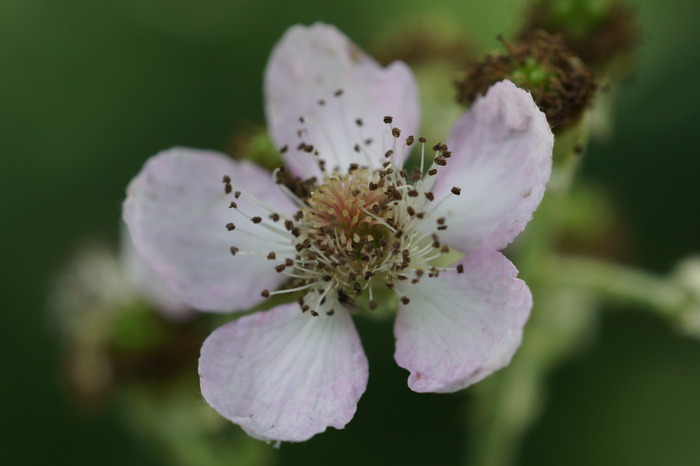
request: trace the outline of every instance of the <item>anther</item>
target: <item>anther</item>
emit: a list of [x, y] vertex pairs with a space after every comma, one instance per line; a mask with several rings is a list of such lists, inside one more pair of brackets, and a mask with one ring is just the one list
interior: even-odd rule
[[410, 300], [407, 296], [403, 296], [400, 298], [402, 303], [405, 305], [409, 304]]
[[228, 231], [231, 231], [235, 229], [235, 225], [233, 223], [230, 223], [226, 224], [226, 227]]
[[265, 289], [261, 291], [261, 296], [267, 298], [270, 296], [270, 291], [266, 289]]
[[237, 209], [237, 204], [233, 201], [231, 201], [229, 207], [230, 208], [232, 208]]
[[256, 224], [261, 222], [262, 220], [262, 218], [258, 216], [251, 218], [251, 221]]
[[461, 193], [461, 188], [457, 187], [453, 187], [451, 190], [452, 193], [456, 195], [460, 195]]
[[419, 143], [424, 144], [427, 142], [426, 138], [422, 137], [419, 137]]
[[396, 138], [400, 137], [401, 132], [399, 128], [394, 127], [393, 129], [392, 127], [392, 135]]
[[231, 182], [231, 178], [227, 175], [224, 175], [223, 178], [223, 183], [228, 184]]
[[358, 127], [362, 127], [363, 126], [363, 122], [361, 118], [357, 118], [355, 121], [355, 122]]
[[415, 141], [414, 136], [410, 135], [411, 136], [408, 136], [406, 140], [406, 144], [407, 146], [411, 146], [414, 142]]
[[270, 260], [275, 260], [276, 258], [276, 253], [273, 251], [267, 255], [267, 259]]
[[430, 201], [433, 201], [434, 199], [434, 194], [432, 192], [428, 191], [424, 193], [425, 197]]
[[339, 89], [334, 92], [334, 96], [339, 97], [343, 95], [344, 91], [341, 89]]
[[386, 123], [389, 124], [393, 122], [393, 117], [389, 116], [385, 116], [383, 120], [385, 124]]
[[234, 246], [231, 246], [230, 249], [231, 254], [235, 256], [236, 254], [239, 250], [240, 249]]
[[447, 165], [447, 161], [444, 157], [440, 156], [437, 156], [434, 160], [435, 163], [440, 166], [445, 166]]
[[438, 170], [434, 168], [428, 171], [428, 175], [433, 176], [437, 174], [438, 172]]

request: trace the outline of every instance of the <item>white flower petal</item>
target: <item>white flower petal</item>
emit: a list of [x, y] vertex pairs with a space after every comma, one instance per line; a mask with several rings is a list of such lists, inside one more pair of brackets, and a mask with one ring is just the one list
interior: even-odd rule
[[[128, 195], [124, 205], [124, 218], [136, 249], [163, 278], [172, 292], [187, 304], [200, 310], [223, 311], [246, 309], [263, 300], [260, 294], [263, 288], [274, 289], [282, 283], [284, 276], [275, 272], [273, 262], [266, 260], [265, 252], [277, 247], [291, 248], [291, 234], [287, 239], [266, 229], [263, 225], [271, 224], [266, 211], [242, 197], [236, 201], [240, 210], [252, 216], [260, 216], [265, 220], [260, 224], [254, 224], [239, 212], [229, 207], [230, 201], [234, 200], [234, 194], [224, 195], [223, 175], [230, 175], [234, 190], [241, 189], [283, 213], [294, 212], [294, 205], [276, 186], [270, 173], [246, 161], [235, 161], [219, 153], [180, 148], [165, 151], [150, 159], [128, 188]], [[231, 254], [230, 246], [236, 246], [242, 251], [262, 251], [259, 255]], [[237, 226], [234, 231], [228, 231], [226, 225], [230, 222]], [[288, 241], [288, 246], [281, 246], [271, 241]]]
[[411, 371], [408, 381], [409, 387], [416, 392], [436, 392], [441, 393], [457, 391], [479, 381], [493, 372], [507, 365], [521, 342], [523, 328], [532, 306], [531, 294], [525, 283], [516, 277], [518, 271], [499, 251], [481, 250], [469, 253], [460, 263], [464, 268], [464, 273], [444, 272], [436, 278], [424, 278], [417, 284], [398, 282], [395, 288], [397, 292], [410, 298], [410, 303], [400, 306], [395, 325], [396, 345], [395, 358], [399, 366]]
[[242, 317], [215, 330], [203, 344], [199, 368], [202, 393], [207, 402], [226, 418], [239, 425], [250, 435], [261, 440], [304, 441], [332, 426], [341, 429], [353, 418], [359, 398], [367, 386], [368, 364], [353, 323], [347, 311], [339, 310], [331, 316], [312, 317], [309, 312], [303, 313], [295, 303]]
[[125, 273], [125, 278], [133, 289], [137, 290], [138, 294], [145, 298], [154, 306], [155, 310], [165, 317], [174, 321], [185, 320], [193, 315], [194, 311], [188, 307], [168, 288], [163, 279], [145, 260], [141, 255], [136, 252], [128, 232], [124, 226], [121, 232], [120, 263]]
[[[449, 195], [435, 215], [447, 217], [448, 229], [440, 233], [441, 241], [464, 252], [478, 248], [503, 249], [524, 229], [541, 200], [551, 172], [553, 137], [545, 116], [537, 107], [529, 94], [507, 80], [492, 86], [484, 97], [477, 100], [469, 111], [457, 121], [447, 146], [453, 153], [446, 167], [439, 171], [433, 190], [437, 200]], [[461, 195], [450, 195], [452, 187], [461, 187]]]
[[[344, 171], [351, 162], [378, 167], [383, 163], [383, 152], [391, 148], [393, 141], [390, 128], [383, 121], [384, 116], [392, 116], [396, 127], [402, 130], [403, 137], [415, 134], [419, 123], [419, 103], [417, 86], [411, 70], [403, 62], [395, 62], [384, 68], [360, 50], [333, 26], [318, 23], [309, 27], [295, 26], [290, 28], [274, 49], [265, 72], [266, 114], [270, 135], [279, 148], [288, 147], [285, 159], [292, 172], [302, 177], [321, 176], [314, 156], [297, 148], [301, 142], [313, 145], [330, 169], [337, 167]], [[399, 150], [397, 155], [399, 166], [404, 154]], [[353, 150], [357, 144], [361, 149], [360, 153]], [[339, 97], [334, 95], [339, 89], [343, 92]], [[362, 121], [361, 127], [356, 122], [357, 118]]]

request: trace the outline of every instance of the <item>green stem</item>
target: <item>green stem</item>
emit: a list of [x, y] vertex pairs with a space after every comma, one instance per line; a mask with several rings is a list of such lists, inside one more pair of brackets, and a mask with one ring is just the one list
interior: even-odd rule
[[636, 304], [655, 310], [674, 317], [678, 315], [689, 300], [688, 293], [677, 284], [667, 279], [636, 269], [591, 258], [568, 256], [556, 256], [549, 259], [545, 278], [550, 286], [578, 289], [592, 293], [604, 298], [618, 302]]

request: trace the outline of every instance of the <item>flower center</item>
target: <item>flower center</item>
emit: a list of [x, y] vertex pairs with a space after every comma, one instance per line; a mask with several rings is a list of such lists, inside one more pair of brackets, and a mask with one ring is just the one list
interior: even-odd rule
[[307, 201], [308, 207], [303, 209], [304, 215], [302, 222], [305, 232], [316, 240], [319, 247], [329, 247], [336, 243], [341, 253], [345, 252], [348, 257], [354, 259], [361, 255], [368, 245], [378, 245], [381, 239], [386, 238], [390, 232], [386, 226], [386, 220], [391, 218], [393, 209], [388, 203], [389, 197], [373, 183], [374, 190], [370, 189], [370, 183], [366, 169], [358, 169], [349, 174], [333, 176], [317, 189]]
[[[268, 260], [283, 261], [274, 266], [276, 271], [291, 278], [291, 284], [283, 289], [274, 291], [262, 290], [262, 296], [302, 291], [306, 294], [298, 300], [303, 312], [332, 315], [339, 306], [354, 307], [354, 297], [368, 293], [370, 311], [376, 308], [374, 288], [379, 285], [393, 288], [396, 281], [406, 280], [415, 285], [423, 276], [436, 277], [441, 271], [453, 269], [433, 266], [434, 260], [450, 250], [441, 243], [438, 234], [447, 228], [445, 217], [436, 218], [434, 214], [442, 200], [437, 200], [430, 190], [440, 167], [445, 166], [451, 154], [443, 144], [435, 145], [436, 157], [424, 177], [425, 140], [420, 137], [421, 163], [411, 173], [396, 166], [394, 152], [397, 148], [400, 131], [391, 127], [395, 148], [385, 153], [382, 168], [374, 170], [352, 163], [345, 172], [327, 173], [323, 164], [319, 163], [324, 179], [323, 184], [317, 186], [314, 178], [305, 181], [290, 179], [284, 169], [276, 171], [274, 176], [279, 186], [288, 192], [301, 208], [292, 215], [281, 215], [268, 208], [268, 218], [243, 214], [254, 223], [277, 232], [282, 236], [291, 239], [291, 248], [278, 247], [266, 254]], [[242, 251], [232, 246], [231, 254], [260, 254], [255, 251]], [[230, 224], [226, 228], [244, 234], [254, 234]], [[409, 136], [405, 142], [404, 150], [415, 142], [414, 136]], [[460, 188], [454, 187], [448, 196], [460, 194]], [[232, 189], [225, 176], [226, 192], [230, 193]], [[410, 298], [401, 295], [400, 300], [407, 305]], [[247, 194], [236, 191], [234, 197], [242, 195], [251, 198]], [[384, 122], [391, 124], [391, 117], [386, 117]], [[260, 205], [260, 201], [250, 198], [251, 202]], [[234, 200], [230, 206], [238, 209]]]

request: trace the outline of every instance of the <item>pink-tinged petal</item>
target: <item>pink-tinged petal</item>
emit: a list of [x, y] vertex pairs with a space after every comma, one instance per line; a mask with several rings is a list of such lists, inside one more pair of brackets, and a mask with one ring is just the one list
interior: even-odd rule
[[268, 311], [244, 316], [217, 329], [204, 342], [199, 363], [199, 370], [202, 393], [207, 402], [222, 415], [240, 426], [251, 436], [259, 439], [300, 442], [324, 431], [329, 426], [341, 429], [352, 419], [358, 402], [366, 387], [368, 372], [368, 364], [357, 333], [349, 314], [342, 310], [329, 317], [323, 313], [317, 317], [302, 312], [295, 303], [280, 306]]
[[[276, 186], [270, 173], [246, 161], [235, 161], [219, 153], [180, 148], [174, 148], [152, 157], [128, 187], [124, 210], [124, 217], [135, 248], [164, 280], [171, 291], [188, 305], [197, 309], [217, 312], [246, 309], [263, 300], [260, 294], [263, 289], [276, 289], [285, 278], [274, 271], [274, 263], [266, 259], [265, 252], [280, 247], [291, 249], [291, 239], [269, 230], [265, 225], [274, 225], [268, 217], [269, 213], [243, 196], [235, 200], [235, 190], [240, 189], [282, 213], [294, 212], [294, 205]], [[223, 179], [224, 175], [230, 176], [234, 192], [225, 195]], [[258, 251], [262, 254], [230, 254], [232, 245], [242, 251]], [[264, 218], [262, 223], [254, 224], [240, 212]], [[230, 202], [236, 200], [240, 211], [229, 207]], [[226, 226], [232, 222], [237, 228], [230, 232]], [[279, 241], [290, 242], [287, 246], [280, 245]]]
[[121, 234], [120, 261], [128, 282], [140, 295], [153, 305], [157, 312], [169, 319], [175, 321], [185, 320], [193, 315], [194, 311], [183, 303], [167, 286], [162, 278], [145, 260], [134, 248], [132, 241], [126, 228], [122, 228]]
[[[288, 147], [285, 157], [286, 163], [295, 174], [305, 177], [320, 176], [321, 172], [313, 155], [298, 148], [300, 143], [311, 144], [330, 169], [337, 167], [345, 171], [352, 162], [379, 168], [385, 150], [390, 149], [393, 142], [391, 130], [383, 120], [385, 116], [393, 116], [393, 125], [402, 130], [402, 139], [418, 130], [420, 112], [417, 85], [410, 69], [403, 62], [395, 62], [384, 68], [362, 51], [333, 26], [318, 23], [309, 27], [294, 26], [289, 29], [273, 50], [265, 75], [266, 116], [271, 137], [279, 148]], [[404, 155], [397, 150], [397, 156], [400, 160]], [[335, 95], [341, 89], [342, 95]]]
[[[463, 251], [479, 248], [503, 249], [524, 229], [541, 200], [551, 173], [553, 137], [545, 116], [537, 107], [529, 94], [508, 81], [502, 81], [492, 86], [484, 97], [480, 98], [456, 123], [448, 143], [448, 149], [453, 152], [446, 167], [439, 171], [433, 190], [437, 200], [449, 195], [435, 215], [447, 217], [448, 229], [439, 234], [443, 242]], [[449, 194], [454, 186], [461, 188], [461, 195]]]
[[523, 329], [532, 307], [531, 293], [525, 283], [516, 277], [517, 271], [511, 262], [498, 251], [480, 250], [469, 253], [460, 263], [464, 268], [463, 273], [443, 272], [436, 278], [424, 278], [417, 284], [397, 282], [396, 292], [410, 298], [410, 303], [400, 305], [395, 326], [396, 346], [395, 359], [400, 366], [410, 371], [408, 385], [413, 391], [443, 393], [456, 391], [475, 383], [508, 364], [521, 342]]

